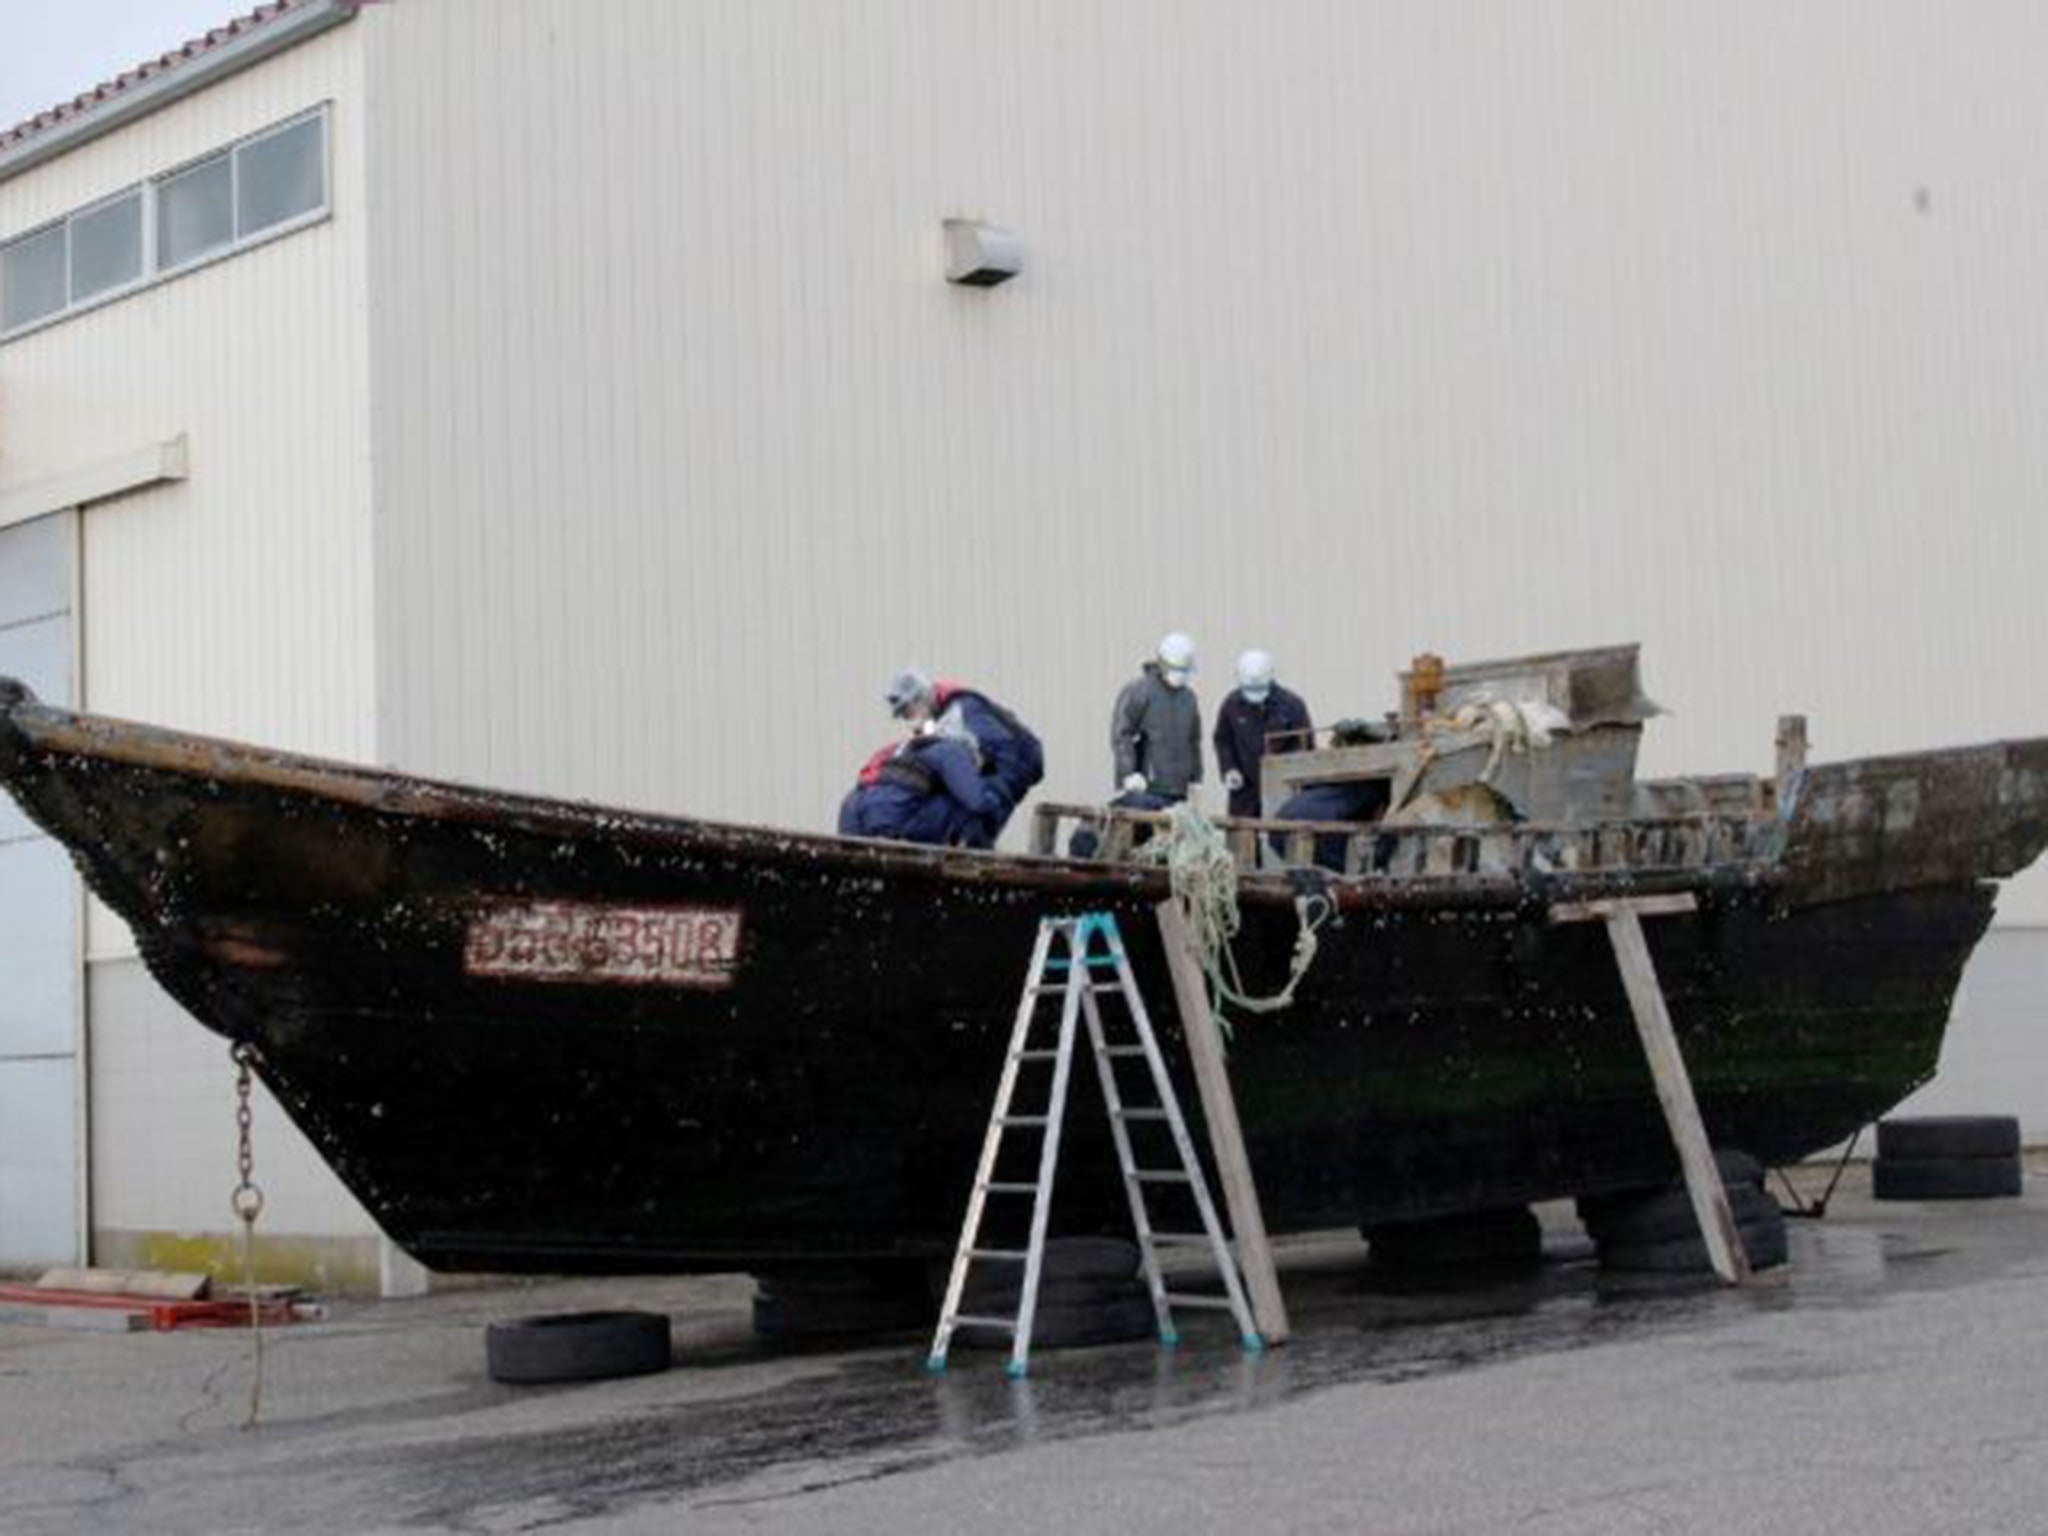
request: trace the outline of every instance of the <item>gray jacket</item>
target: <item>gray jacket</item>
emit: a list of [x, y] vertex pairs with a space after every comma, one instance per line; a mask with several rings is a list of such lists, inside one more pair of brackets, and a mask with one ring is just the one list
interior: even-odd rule
[[1117, 784], [1134, 772], [1145, 774], [1152, 792], [1176, 799], [1183, 798], [1191, 785], [1203, 780], [1200, 707], [1191, 687], [1173, 688], [1164, 682], [1157, 662], [1146, 662], [1140, 676], [1125, 686], [1117, 697], [1112, 719], [1112, 746]]

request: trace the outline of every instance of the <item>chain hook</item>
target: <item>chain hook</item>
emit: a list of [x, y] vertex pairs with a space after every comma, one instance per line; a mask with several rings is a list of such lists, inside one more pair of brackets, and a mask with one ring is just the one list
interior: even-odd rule
[[254, 1253], [255, 1226], [264, 1206], [263, 1192], [253, 1179], [252, 1104], [254, 1046], [248, 1040], [234, 1042], [230, 1054], [237, 1066], [236, 1109], [238, 1181], [230, 1195], [231, 1208], [241, 1224], [245, 1288], [248, 1298], [254, 1364], [250, 1405], [243, 1429], [254, 1428], [258, 1421], [263, 1383], [263, 1345], [259, 1295], [256, 1283]]
[[253, 1180], [252, 1110], [251, 1097], [253, 1082], [252, 1063], [256, 1052], [248, 1041], [240, 1041], [233, 1046], [231, 1054], [238, 1067], [236, 1121], [238, 1141], [236, 1164], [239, 1179], [230, 1196], [232, 1211], [245, 1227], [252, 1226], [261, 1214], [264, 1203], [263, 1192]]

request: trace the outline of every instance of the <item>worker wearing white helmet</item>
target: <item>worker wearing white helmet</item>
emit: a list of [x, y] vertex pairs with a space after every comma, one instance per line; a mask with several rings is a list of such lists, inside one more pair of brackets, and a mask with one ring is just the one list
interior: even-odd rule
[[1312, 726], [1309, 710], [1300, 696], [1276, 683], [1273, 658], [1265, 650], [1249, 649], [1239, 657], [1237, 665], [1238, 687], [1227, 696], [1219, 708], [1213, 739], [1222, 782], [1229, 793], [1228, 811], [1233, 816], [1256, 817], [1261, 814], [1260, 768], [1267, 751], [1282, 752], [1307, 747]]
[[1115, 778], [1124, 795], [1145, 796], [1160, 804], [1185, 800], [1192, 786], [1202, 780], [1200, 710], [1191, 683], [1196, 667], [1196, 645], [1187, 634], [1175, 630], [1162, 638], [1153, 657], [1144, 662], [1140, 675], [1120, 691], [1112, 716], [1112, 744]]

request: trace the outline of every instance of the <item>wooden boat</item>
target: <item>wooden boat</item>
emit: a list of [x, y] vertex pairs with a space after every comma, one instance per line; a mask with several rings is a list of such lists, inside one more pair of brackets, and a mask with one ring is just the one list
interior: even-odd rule
[[[1120, 847], [1143, 820], [1055, 806], [1040, 814], [1042, 852], [1018, 855], [885, 844], [633, 813], [436, 783], [58, 710], [0, 679], [0, 778], [35, 821], [67, 845], [91, 888], [129, 922], [151, 972], [198, 1021], [253, 1050], [258, 1074], [386, 1232], [432, 1268], [573, 1272], [766, 1269], [796, 1261], [938, 1256], [954, 1238], [1038, 918], [1051, 912], [1115, 911], [1179, 1072], [1185, 1068], [1151, 907], [1168, 894], [1160, 868], [1051, 853], [1063, 820], [1102, 820]], [[1282, 1231], [1437, 1215], [1658, 1182], [1676, 1167], [1611, 956], [1598, 925], [1552, 926], [1552, 905], [1626, 893], [1692, 893], [1698, 913], [1649, 921], [1650, 943], [1713, 1140], [1782, 1162], [1842, 1140], [1931, 1076], [1960, 970], [1991, 916], [1995, 886], [2048, 844], [2048, 739], [1787, 769], [1777, 781], [1721, 778], [1639, 786], [1617, 817], [1610, 782], [1595, 787], [1597, 815], [1475, 824], [1345, 826], [1345, 871], [1320, 877], [1335, 910], [1292, 1009], [1238, 1022], [1230, 1066], [1270, 1228]], [[1238, 957], [1253, 984], [1280, 979], [1295, 942], [1301, 872], [1261, 868], [1257, 824], [1227, 828], [1244, 861]], [[1066, 1225], [1119, 1224], [1123, 1208], [1097, 1118], [1077, 1103], [1056, 1209]], [[1462, 741], [1424, 711], [1390, 732], [1456, 776]], [[1615, 653], [1517, 662], [1537, 688], [1581, 688]], [[1571, 728], [1639, 730], [1631, 711], [1591, 708]], [[1297, 863], [1314, 828], [1285, 828]]]

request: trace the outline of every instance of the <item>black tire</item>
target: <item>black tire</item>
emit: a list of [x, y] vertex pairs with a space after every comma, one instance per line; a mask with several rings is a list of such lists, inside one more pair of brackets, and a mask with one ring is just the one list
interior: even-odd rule
[[1990, 1157], [1881, 1157], [1872, 1163], [1873, 1198], [1880, 1200], [1903, 1201], [2013, 1197], [2022, 1193], [2023, 1171], [2019, 1155]]
[[1120, 1237], [1080, 1236], [1049, 1238], [1046, 1244], [1041, 1267], [1042, 1280], [1118, 1282], [1127, 1281], [1137, 1274], [1140, 1267], [1140, 1254], [1135, 1241]]
[[[1121, 1302], [1133, 1296], [1150, 1296], [1147, 1284], [1140, 1276], [1114, 1280], [1052, 1277], [1042, 1278], [1038, 1292], [1039, 1306], [1086, 1307]], [[1021, 1265], [1010, 1274], [978, 1282], [973, 1275], [964, 1290], [960, 1310], [966, 1314], [1013, 1315], [1021, 1304], [1022, 1283]]]
[[1480, 1265], [1517, 1265], [1538, 1263], [1542, 1256], [1542, 1226], [1527, 1207], [1517, 1206], [1397, 1223], [1369, 1223], [1359, 1228], [1369, 1245], [1373, 1263], [1405, 1269], [1453, 1268]]
[[[1626, 1220], [1629, 1213], [1660, 1197], [1674, 1195], [1682, 1202], [1688, 1199], [1684, 1182], [1682, 1178], [1660, 1185], [1580, 1196], [1576, 1201], [1579, 1217], [1589, 1232], [1595, 1232], [1617, 1219]], [[1714, 1148], [1715, 1166], [1732, 1201], [1741, 1198], [1740, 1190], [1745, 1187], [1764, 1188], [1766, 1172], [1760, 1161], [1746, 1152], [1729, 1148]]]
[[767, 1337], [794, 1338], [889, 1332], [928, 1326], [935, 1320], [937, 1309], [925, 1291], [923, 1261], [868, 1261], [795, 1266], [756, 1275], [757, 1292], [753, 1309], [754, 1330]]
[[921, 1260], [874, 1260], [813, 1263], [766, 1269], [754, 1273], [757, 1284], [786, 1297], [839, 1296], [870, 1296], [916, 1294], [924, 1289], [925, 1262]]
[[762, 1284], [753, 1300], [752, 1320], [755, 1333], [768, 1338], [811, 1338], [894, 1332], [930, 1327], [936, 1320], [937, 1309], [920, 1294], [826, 1294], [788, 1293]]
[[600, 1380], [648, 1374], [668, 1369], [673, 1360], [668, 1316], [635, 1310], [541, 1315], [492, 1324], [486, 1330], [486, 1359], [489, 1376], [499, 1382], [522, 1384]]
[[[1031, 1345], [1033, 1350], [1075, 1347], [1124, 1342], [1157, 1336], [1157, 1317], [1148, 1293], [1142, 1291], [1115, 1301], [1067, 1304], [1040, 1302], [1036, 1310]], [[952, 1341], [965, 1347], [1010, 1349], [1013, 1341], [1008, 1331], [963, 1324], [955, 1333]]]
[[[1619, 1273], [1689, 1273], [1710, 1271], [1711, 1265], [1704, 1239], [1696, 1233], [1689, 1236], [1660, 1242], [1604, 1245], [1599, 1252], [1601, 1268]], [[1784, 1265], [1789, 1259], [1789, 1243], [1782, 1216], [1738, 1225], [1738, 1233], [1752, 1269], [1761, 1270]]]
[[[1055, 1237], [1047, 1240], [1041, 1263], [1040, 1298], [1056, 1292], [1068, 1300], [1114, 1299], [1139, 1275], [1140, 1254], [1134, 1240], [1113, 1237]], [[1021, 1287], [1024, 1268], [1022, 1261], [979, 1261], [970, 1268], [964, 1294], [969, 1297], [998, 1297], [1008, 1293], [1012, 1310]], [[950, 1277], [951, 1261], [931, 1265], [928, 1286], [934, 1302], [942, 1298]]]
[[[1581, 1218], [1589, 1235], [1598, 1243], [1631, 1246], [1644, 1246], [1698, 1235], [1699, 1226], [1688, 1191], [1677, 1188], [1627, 1201], [1611, 1201], [1581, 1208]], [[1738, 1225], [1765, 1220], [1782, 1213], [1774, 1197], [1762, 1187], [1744, 1182], [1726, 1187], [1731, 1211]]]
[[1934, 1116], [1881, 1120], [1877, 1128], [1877, 1159], [1988, 1158], [2016, 1156], [2021, 1150], [2020, 1125], [2016, 1116]]

